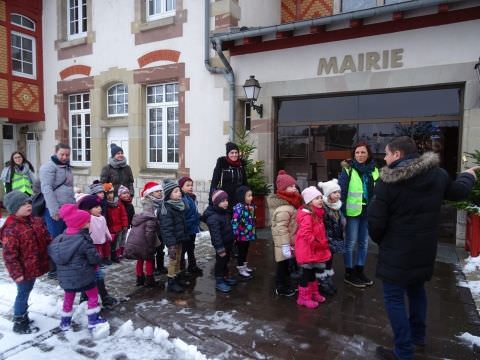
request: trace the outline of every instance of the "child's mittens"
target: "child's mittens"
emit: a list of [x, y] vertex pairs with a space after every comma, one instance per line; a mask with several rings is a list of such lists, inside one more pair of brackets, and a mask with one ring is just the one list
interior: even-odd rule
[[290, 258], [292, 257], [291, 248], [290, 244], [285, 244], [283, 245], [282, 246], [282, 253], [284, 257], [289, 259]]
[[168, 247], [168, 256], [170, 259], [175, 260], [176, 258], [176, 246], [174, 245]]

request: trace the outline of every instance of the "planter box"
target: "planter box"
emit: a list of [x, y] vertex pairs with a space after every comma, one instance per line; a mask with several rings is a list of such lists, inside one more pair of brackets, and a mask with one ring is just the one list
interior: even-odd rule
[[255, 215], [256, 219], [256, 228], [264, 228], [266, 224], [265, 200], [265, 196], [254, 196], [253, 198], [253, 202], [256, 207]]
[[480, 253], [480, 216], [475, 214], [469, 214], [467, 218], [466, 235], [465, 249], [470, 252], [470, 256], [477, 257]]

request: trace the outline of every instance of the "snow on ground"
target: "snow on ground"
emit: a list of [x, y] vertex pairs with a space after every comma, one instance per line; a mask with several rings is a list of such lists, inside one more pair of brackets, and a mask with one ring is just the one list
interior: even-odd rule
[[477, 345], [475, 346], [480, 346], [480, 337], [476, 336], [473, 335], [467, 332], [458, 336], [458, 338], [472, 346]]
[[474, 299], [480, 297], [480, 256], [476, 257], [469, 257], [465, 260], [464, 265], [462, 271], [464, 273], [468, 280], [459, 284], [459, 285], [464, 286], [470, 288], [472, 295]]
[[133, 322], [129, 320], [119, 327], [117, 331], [110, 335], [106, 334], [97, 334], [92, 337], [87, 328], [86, 303], [75, 306], [73, 318], [75, 325], [72, 330], [65, 332], [60, 332], [57, 327], [59, 323], [59, 313], [61, 309], [63, 297], [63, 292], [59, 287], [55, 288], [45, 282], [37, 281], [29, 301], [29, 311], [30, 317], [40, 329], [38, 333], [26, 335], [20, 335], [13, 333], [11, 320], [12, 314], [12, 307], [16, 294], [16, 288], [13, 282], [0, 280], [0, 359], [19, 359], [85, 359], [85, 357], [95, 357], [101, 354], [101, 358], [117, 358], [140, 359], [167, 358], [200, 360], [207, 359], [195, 346], [189, 345], [179, 339], [170, 339], [167, 331], [157, 327], [134, 328]]

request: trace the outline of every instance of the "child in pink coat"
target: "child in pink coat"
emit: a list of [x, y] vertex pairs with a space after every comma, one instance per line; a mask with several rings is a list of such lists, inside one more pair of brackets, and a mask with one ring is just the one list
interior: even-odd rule
[[306, 205], [303, 206], [297, 213], [297, 222], [298, 226], [295, 241], [295, 246], [296, 260], [299, 266], [303, 269], [302, 276], [299, 282], [297, 304], [310, 308], [317, 308], [318, 304], [324, 302], [325, 298], [318, 292], [318, 282], [315, 276], [316, 271], [323, 272], [325, 268], [325, 264], [331, 257], [331, 253], [329, 247], [323, 219], [325, 211], [323, 207], [322, 193], [314, 186], [310, 186], [302, 191], [302, 196]]

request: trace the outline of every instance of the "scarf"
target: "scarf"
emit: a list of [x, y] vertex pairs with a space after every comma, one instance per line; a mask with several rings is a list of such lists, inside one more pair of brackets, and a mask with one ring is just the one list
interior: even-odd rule
[[69, 168], [71, 167], [69, 159], [64, 163], [60, 161], [56, 155], [52, 155], [51, 158], [51, 159], [56, 165], [67, 166], [65, 167]]
[[286, 201], [296, 209], [298, 209], [302, 204], [303, 200], [301, 195], [297, 192], [293, 192], [277, 191], [277, 197]]
[[373, 180], [372, 173], [375, 167], [375, 164], [373, 160], [367, 163], [360, 163], [355, 160], [352, 161], [352, 166], [359, 174], [362, 180], [363, 193], [363, 197], [366, 203], [368, 204], [370, 194], [373, 190]]
[[324, 205], [329, 207], [330, 208], [334, 210], [338, 210], [340, 209], [342, 205], [342, 201], [340, 200], [334, 203], [329, 202], [329, 201], [328, 197], [324, 196], [323, 195], [323, 199]]
[[407, 155], [391, 163], [391, 164], [387, 166], [392, 169], [398, 167], [403, 167], [407, 166], [414, 160], [420, 156], [417, 154], [409, 154], [411, 155]]
[[323, 207], [321, 208], [316, 207], [312, 205], [311, 208], [315, 214], [318, 219], [322, 219], [323, 221], [323, 217], [325, 213], [325, 209]]
[[107, 200], [107, 206], [110, 207], [114, 208], [118, 206], [118, 202], [114, 200], [112, 201]]
[[185, 209], [185, 204], [182, 199], [178, 200], [174, 200], [170, 199], [166, 201], [166, 202], [171, 205], [175, 208], [180, 211], [184, 211]]
[[242, 166], [242, 162], [240, 158], [236, 161], [232, 161], [228, 156], [225, 156], [225, 158], [227, 162], [230, 166], [236, 167], [240, 167]]
[[116, 169], [125, 167], [126, 165], [127, 167], [127, 161], [125, 157], [123, 160], [118, 160], [114, 158], [109, 158], [108, 163], [111, 167]]

